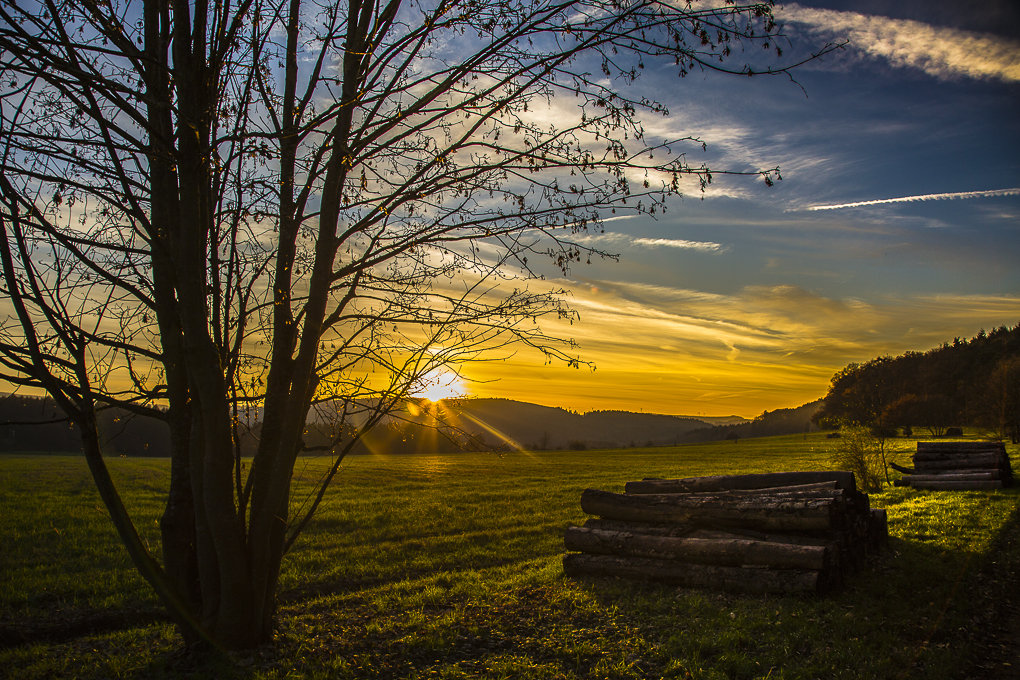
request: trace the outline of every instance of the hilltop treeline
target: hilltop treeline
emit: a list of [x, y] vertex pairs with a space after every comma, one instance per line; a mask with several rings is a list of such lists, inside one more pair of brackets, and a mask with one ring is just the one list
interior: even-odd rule
[[[0, 396], [0, 452], [40, 452], [83, 453], [79, 428], [68, 421], [67, 417], [51, 398], [10, 394]], [[98, 422], [101, 444], [106, 455], [170, 456], [169, 428], [163, 420], [140, 416], [119, 408], [110, 408], [99, 412]]]
[[[379, 454], [444, 453], [457, 451], [575, 449], [658, 446], [679, 444], [687, 432], [708, 426], [705, 421], [677, 416], [617, 411], [594, 411], [583, 414], [560, 408], [548, 407], [505, 399], [463, 399], [440, 402], [424, 409], [410, 401], [407, 411], [396, 413], [362, 436], [350, 453], [355, 454]], [[0, 398], [0, 452], [43, 452], [82, 453], [78, 429], [70, 424], [51, 399], [10, 395]], [[169, 456], [169, 429], [163, 420], [139, 417], [119, 409], [109, 409], [100, 413], [101, 444], [105, 455]], [[340, 437], [327, 423], [316, 420], [308, 423], [303, 439], [308, 454], [327, 453], [349, 443], [353, 435], [350, 424]], [[242, 455], [253, 455], [261, 432], [261, 423], [255, 422], [250, 430], [243, 427], [239, 433]]]
[[933, 436], [943, 436], [954, 427], [970, 426], [981, 427], [1001, 438], [1010, 438], [1015, 444], [1020, 438], [1020, 324], [1012, 328], [1002, 326], [986, 333], [983, 329], [970, 340], [958, 338], [925, 352], [909, 352], [896, 357], [879, 357], [864, 363], [852, 363], [834, 375], [823, 405], [813, 420], [824, 427], [834, 427], [845, 421], [866, 425], [877, 433], [888, 436], [900, 429], [910, 432], [919, 428]]
[[818, 429], [812, 418], [821, 407], [823, 400], [817, 400], [798, 407], [765, 411], [747, 423], [702, 428], [688, 432], [682, 438], [683, 442], [701, 442], [784, 435], [810, 432]]

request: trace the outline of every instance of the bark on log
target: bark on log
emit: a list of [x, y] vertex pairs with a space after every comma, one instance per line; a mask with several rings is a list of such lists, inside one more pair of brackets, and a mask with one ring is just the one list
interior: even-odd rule
[[922, 452], [966, 451], [990, 448], [1005, 451], [1005, 446], [1003, 442], [989, 441], [982, 442], [917, 442], [917, 451]]
[[572, 577], [588, 576], [619, 577], [630, 579], [652, 580], [688, 588], [708, 589], [734, 593], [763, 594], [777, 594], [818, 592], [825, 588], [825, 580], [819, 577], [819, 572], [815, 571], [761, 569], [692, 564], [644, 558], [601, 555], [569, 554], [564, 557], [563, 564], [565, 573]]
[[915, 474], [907, 476], [924, 476], [943, 477], [951, 475], [962, 475], [989, 474], [993, 475], [992, 479], [1001, 479], [1009, 476], [1008, 472], [998, 468], [968, 468], [966, 469], [946, 469], [930, 470], [926, 471], [922, 470], [915, 470]]
[[831, 546], [834, 541], [831, 537], [801, 535], [786, 533], [771, 533], [752, 530], [740, 527], [735, 527], [728, 530], [695, 528], [689, 526], [657, 524], [590, 518], [582, 526], [587, 529], [625, 532], [655, 536], [685, 538], [718, 539], [739, 539], [807, 546]]
[[[678, 498], [689, 498], [699, 501], [718, 501], [724, 503], [731, 503], [739, 499], [746, 500], [762, 500], [829, 499], [836, 499], [842, 503], [858, 501], [857, 492], [833, 488], [815, 487], [811, 484], [804, 487], [794, 487], [770, 488], [754, 490], [738, 490], [703, 492], [665, 492], [661, 494], [625, 494], [632, 496], [666, 495]], [[782, 489], [797, 489], [792, 491]]]
[[996, 469], [1004, 462], [1000, 454], [980, 454], [972, 456], [946, 458], [939, 460], [928, 460], [922, 461], [915, 458], [914, 462], [915, 472], [919, 472], [923, 470], [964, 469]]
[[944, 481], [948, 482], [971, 481], [990, 481], [1001, 479], [1001, 473], [997, 470], [989, 470], [987, 471], [968, 473], [958, 473], [922, 474], [906, 475], [901, 478], [911, 484], [918, 482]]
[[740, 539], [685, 538], [653, 536], [627, 532], [572, 527], [567, 529], [564, 536], [566, 549], [591, 554], [615, 555], [672, 560], [685, 563], [740, 567], [746, 565], [825, 571], [829, 568], [828, 549], [821, 546], [805, 546]]
[[650, 480], [634, 481], [626, 483], [626, 492], [633, 494], [649, 494], [741, 490], [766, 489], [772, 487], [784, 487], [835, 481], [842, 489], [857, 490], [853, 473], [848, 471], [802, 471], [758, 474], [715, 476], [665, 480]]
[[890, 462], [889, 465], [892, 469], [901, 473], [905, 475], [910, 475], [915, 473], [914, 469], [901, 466], [893, 462]]
[[[628, 482], [625, 488], [627, 493], [636, 493], [628, 489], [633, 488], [639, 489], [638, 493], [668, 493], [694, 495], [732, 496], [740, 495], [783, 494], [806, 494], [817, 493], [829, 495], [844, 495], [850, 492], [841, 488], [839, 482], [834, 480], [809, 484], [775, 487], [767, 487], [751, 489], [721, 489], [706, 491], [676, 491], [676, 482], [683, 480], [645, 479], [640, 481]], [[641, 491], [641, 489], [651, 489], [660, 487], [664, 491]]]
[[737, 526], [766, 531], [828, 531], [843, 528], [846, 514], [837, 508], [839, 499], [821, 498], [793, 499], [772, 499], [753, 496], [740, 496], [720, 498], [670, 494], [619, 494], [587, 488], [581, 495], [581, 507], [584, 512], [610, 519], [653, 523], [727, 527]]
[[969, 459], [977, 457], [996, 457], [1001, 458], [1006, 455], [1004, 451], [1000, 449], [975, 449], [975, 450], [944, 452], [924, 452], [918, 451], [914, 453], [913, 458], [915, 463], [921, 461], [939, 461], [955, 459]]
[[888, 529], [888, 519], [886, 509], [872, 509], [869, 514], [868, 535], [868, 539], [869, 547], [876, 550], [888, 547], [889, 540]]
[[910, 484], [913, 488], [931, 490], [983, 490], [1004, 488], [1003, 480], [994, 480], [992, 481], [971, 481], [949, 482], [942, 481], [918, 482]]

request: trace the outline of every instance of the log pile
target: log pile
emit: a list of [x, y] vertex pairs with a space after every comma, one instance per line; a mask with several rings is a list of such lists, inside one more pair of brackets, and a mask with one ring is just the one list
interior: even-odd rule
[[590, 519], [581, 527], [569, 527], [565, 533], [565, 547], [574, 552], [563, 557], [567, 576], [613, 576], [660, 581], [685, 587], [740, 593], [823, 593], [840, 587], [847, 575], [862, 569], [867, 554], [888, 544], [888, 530], [885, 510], [870, 508], [867, 495], [857, 490], [853, 473], [821, 471], [703, 477], [673, 480], [647, 480], [627, 482], [623, 495], [589, 488], [581, 496], [582, 511], [599, 517]]
[[920, 489], [956, 490], [975, 490], [1003, 488], [1012, 485], [1012, 474], [1010, 460], [1003, 442], [918, 442], [916, 451], [913, 457], [914, 469], [898, 468], [907, 474], [893, 483], [897, 486], [907, 486]]

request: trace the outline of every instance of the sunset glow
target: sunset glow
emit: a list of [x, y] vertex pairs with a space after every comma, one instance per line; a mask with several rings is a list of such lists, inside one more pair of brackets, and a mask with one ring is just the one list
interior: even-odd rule
[[449, 371], [433, 371], [425, 376], [420, 387], [411, 394], [412, 397], [420, 398], [435, 402], [465, 396], [468, 391], [463, 381], [460, 377]]

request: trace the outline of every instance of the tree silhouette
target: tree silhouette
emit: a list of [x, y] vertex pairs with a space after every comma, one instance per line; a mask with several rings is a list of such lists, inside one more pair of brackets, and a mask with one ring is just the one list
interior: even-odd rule
[[[43, 0], [0, 4], [0, 264], [10, 312], [0, 326], [1, 376], [15, 385], [45, 390], [79, 429], [91, 474], [136, 567], [156, 590], [189, 644], [208, 640], [231, 650], [259, 644], [273, 635], [276, 587], [283, 556], [314, 513], [344, 456], [371, 427], [437, 374], [509, 343], [523, 343], [576, 367], [572, 345], [543, 333], [536, 322], [546, 315], [571, 316], [557, 292], [529, 289], [536, 258], [545, 256], [561, 269], [605, 254], [571, 240], [594, 229], [614, 210], [659, 214], [687, 176], [709, 184], [710, 168], [687, 165], [680, 140], [647, 141], [640, 120], [668, 111], [631, 86], [647, 63], [672, 63], [681, 77], [700, 67], [747, 75], [763, 71], [753, 60], [731, 69], [725, 59], [742, 47], [781, 52], [770, 3], [709, 8], [647, 1], [346, 0], [338, 1]], [[97, 414], [109, 407], [163, 419], [170, 428], [171, 481], [162, 524], [162, 565], [139, 538], [103, 462]], [[309, 505], [291, 516], [290, 478], [311, 414], [335, 434], [317, 447], [334, 458]], [[258, 422], [258, 446], [250, 465], [242, 465], [242, 433]], [[753, 171], [771, 185], [777, 170]]]

